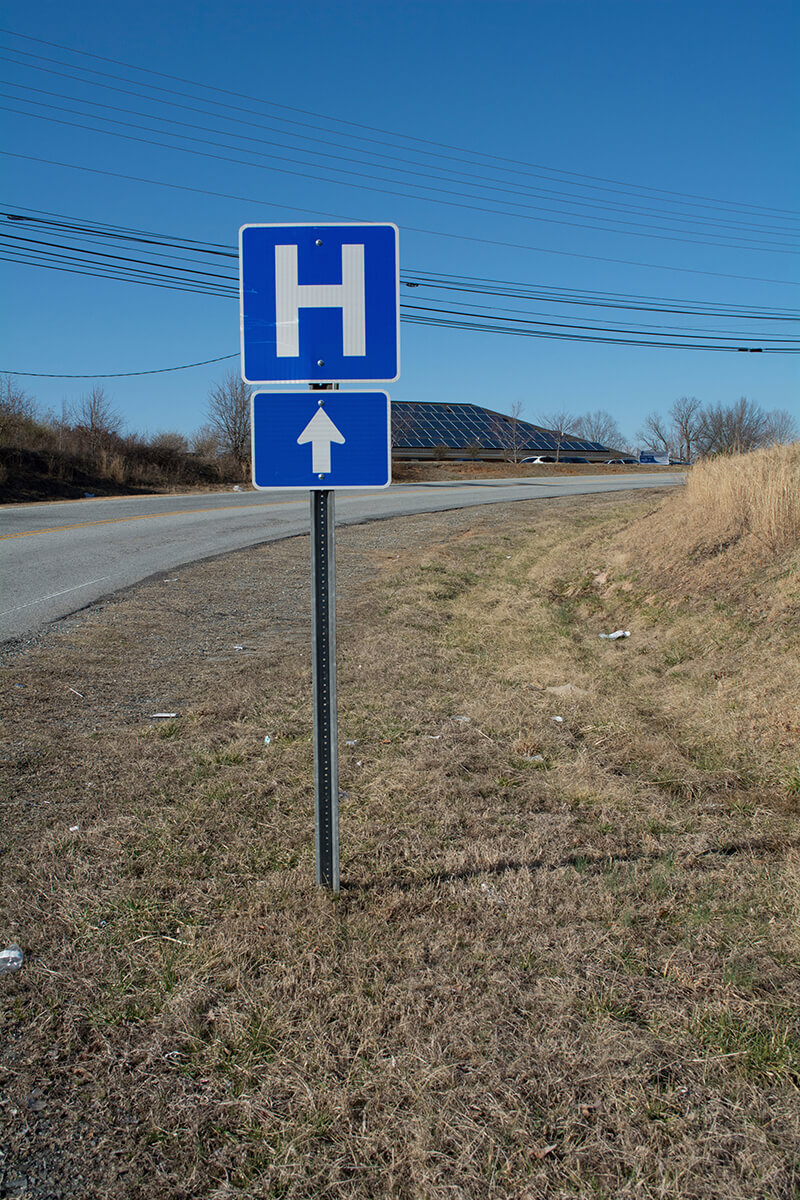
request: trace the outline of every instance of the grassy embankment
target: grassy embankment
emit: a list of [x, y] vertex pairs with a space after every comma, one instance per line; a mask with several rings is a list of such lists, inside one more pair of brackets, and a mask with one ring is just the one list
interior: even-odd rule
[[[14, 766], [6, 807], [2, 938], [25, 946], [26, 966], [0, 981], [11, 1151], [26, 1168], [47, 1140], [25, 1098], [40, 1088], [53, 1137], [83, 1164], [84, 1197], [554, 1198], [573, 1197], [786, 1200], [797, 1191], [800, 1131], [798, 901], [800, 770], [800, 446], [695, 468], [682, 492], [516, 506], [508, 519], [387, 562], [339, 633], [343, 892], [338, 902], [314, 889], [307, 643], [275, 645], [219, 668], [173, 660], [188, 702], [175, 721], [141, 722], [124, 705], [159, 657], [159, 629], [190, 618], [190, 598], [162, 584], [87, 617], [7, 667]], [[104, 711], [58, 725], [68, 687], [105, 697]], [[621, 627], [631, 638], [599, 639]]]

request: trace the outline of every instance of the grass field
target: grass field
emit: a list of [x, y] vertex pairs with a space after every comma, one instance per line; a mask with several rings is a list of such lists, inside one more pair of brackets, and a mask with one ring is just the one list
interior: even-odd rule
[[[342, 566], [366, 565], [348, 591], [339, 625], [342, 893], [338, 900], [314, 888], [310, 657], [305, 628], [290, 619], [307, 601], [307, 542], [267, 548], [180, 572], [80, 617], [4, 665], [8, 762], [3, 806], [0, 944], [17, 941], [27, 954], [21, 971], [0, 978], [0, 1117], [7, 1131], [0, 1195], [195, 1200], [398, 1197], [410, 1200], [641, 1198], [789, 1200], [800, 1187], [800, 822], [800, 456], [792, 450], [745, 464], [770, 486], [737, 488], [719, 464], [695, 471], [685, 491], [529, 503], [339, 532]], [[244, 653], [230, 648], [231, 615], [257, 609], [266, 634], [243, 636]]]

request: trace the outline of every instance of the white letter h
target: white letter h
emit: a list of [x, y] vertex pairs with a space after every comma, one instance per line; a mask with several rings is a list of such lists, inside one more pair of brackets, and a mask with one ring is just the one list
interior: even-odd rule
[[364, 250], [364, 244], [342, 244], [342, 284], [298, 284], [298, 247], [294, 244], [275, 246], [276, 346], [276, 357], [299, 357], [299, 308], [342, 308], [343, 356], [366, 356]]

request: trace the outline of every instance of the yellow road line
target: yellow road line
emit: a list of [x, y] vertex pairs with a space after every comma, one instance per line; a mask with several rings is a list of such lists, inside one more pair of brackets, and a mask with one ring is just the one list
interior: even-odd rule
[[[296, 504], [298, 499], [266, 502], [244, 506], [236, 504], [198, 509], [171, 512], [131, 515], [70, 524], [52, 528], [4, 534], [0, 534], [0, 541], [74, 531], [87, 528], [111, 524], [147, 520], [167, 516], [188, 516], [219, 512], [235, 509], [243, 513], [254, 508], [271, 508]], [[435, 494], [435, 490], [423, 488], [404, 492], [404, 496], [427, 494]], [[550, 484], [552, 480], [524, 480], [530, 484]], [[447, 489], [443, 488], [442, 492], [446, 495]], [[518, 486], [513, 483], [507, 486]], [[453, 481], [457, 484], [462, 481]]]
[[71, 524], [52, 528], [0, 535], [0, 540], [10, 540], [19, 538], [72, 531], [110, 524], [146, 520], [166, 516], [172, 516], [191, 515], [218, 512], [237, 508], [240, 512], [255, 508], [284, 506], [294, 502], [288, 501], [282, 501], [264, 502], [264, 504], [243, 506], [234, 504], [223, 506], [191, 510], [180, 510], [173, 512], [132, 515]]
[[[130, 515], [71, 524], [52, 528], [0, 535], [0, 541], [56, 533], [68, 532], [97, 526], [174, 516], [191, 515], [219, 512], [235, 509], [243, 513], [255, 508], [280, 507], [298, 503], [305, 493], [301, 492], [293, 500], [272, 501], [243, 506], [235, 504], [198, 509], [159, 513]], [[403, 493], [405, 495], [414, 495], [425, 494], [425, 488], [416, 491]]]

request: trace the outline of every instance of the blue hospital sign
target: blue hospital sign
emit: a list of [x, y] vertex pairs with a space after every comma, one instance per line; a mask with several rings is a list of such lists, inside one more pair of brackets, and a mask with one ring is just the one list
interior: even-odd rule
[[399, 275], [398, 230], [394, 224], [335, 225], [244, 225], [240, 231], [240, 275], [242, 374], [245, 382], [330, 382], [344, 380], [392, 381], [398, 378]]

